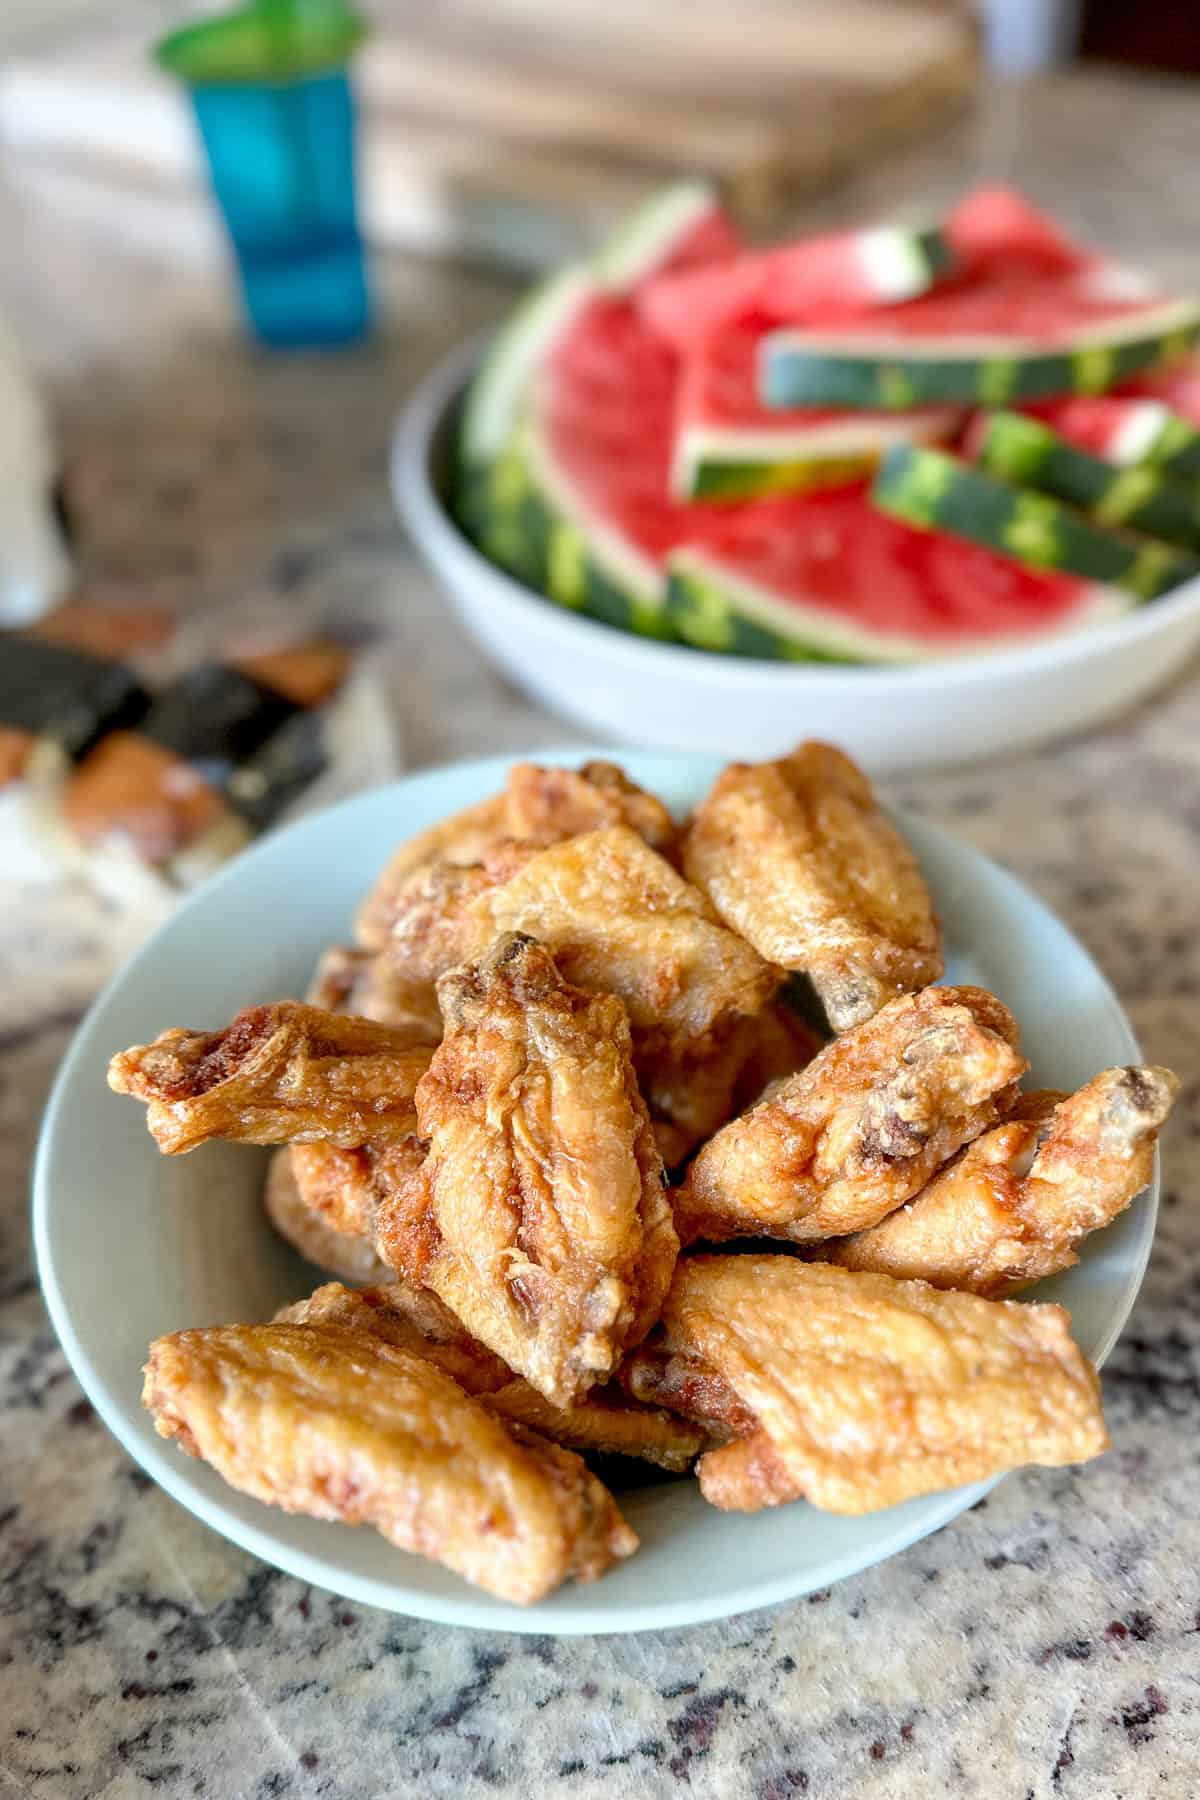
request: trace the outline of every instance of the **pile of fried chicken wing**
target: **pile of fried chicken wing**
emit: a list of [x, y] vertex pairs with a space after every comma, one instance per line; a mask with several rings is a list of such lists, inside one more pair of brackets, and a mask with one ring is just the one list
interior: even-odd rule
[[1178, 1085], [1161, 1067], [1107, 1068], [1074, 1094], [1025, 1090], [1017, 1023], [999, 998], [975, 986], [944, 986], [940, 927], [916, 859], [853, 762], [832, 747], [810, 742], [776, 762], [730, 765], [684, 824], [613, 764], [513, 767], [503, 792], [425, 831], [396, 850], [358, 912], [355, 946], [328, 950], [306, 998], [252, 1007], [219, 1031], [172, 1030], [112, 1058], [109, 1085], [144, 1102], [157, 1146], [176, 1155], [216, 1138], [274, 1147], [264, 1201], [272, 1225], [331, 1280], [269, 1322], [182, 1330], [151, 1345], [143, 1396], [159, 1431], [256, 1498], [324, 1519], [366, 1524], [510, 1602], [533, 1603], [568, 1578], [594, 1579], [638, 1544], [598, 1471], [615, 1455], [694, 1475], [712, 1505], [746, 1512], [797, 1500], [854, 1515], [1019, 1466], [1084, 1461], [1108, 1447], [1097, 1380], [1060, 1307], [1005, 1297], [1076, 1262], [1082, 1239], [1109, 1223], [1150, 1180], [1156, 1137]]

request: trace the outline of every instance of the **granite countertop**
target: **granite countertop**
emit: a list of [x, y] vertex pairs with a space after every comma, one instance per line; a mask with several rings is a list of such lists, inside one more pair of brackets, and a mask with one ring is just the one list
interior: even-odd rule
[[[682, 1792], [756, 1800], [943, 1795], [1010, 1800], [1188, 1800], [1200, 1787], [1200, 1296], [1195, 1182], [1200, 1154], [1200, 680], [1196, 673], [1094, 738], [981, 769], [906, 782], [895, 797], [1004, 861], [1060, 911], [1110, 974], [1151, 1059], [1179, 1069], [1185, 1090], [1166, 1142], [1165, 1207], [1138, 1311], [1103, 1376], [1114, 1451], [1085, 1469], [1011, 1477], [967, 1516], [883, 1566], [801, 1602], [693, 1630], [590, 1641], [474, 1634], [373, 1612], [303, 1586], [228, 1546], [151, 1485], [92, 1415], [48, 1327], [32, 1270], [26, 1211], [27, 1169], [47, 1085], [83, 1008], [129, 943], [123, 920], [74, 888], [0, 889], [0, 1794], [124, 1800], [147, 1794], [263, 1797], [557, 1793], [606, 1799]], [[501, 282], [404, 264], [385, 272], [391, 330], [370, 350], [324, 362], [256, 357], [231, 341], [224, 298], [210, 281], [121, 258], [3, 204], [0, 297], [49, 380], [72, 476], [88, 590], [195, 609], [212, 602], [354, 605], [395, 617], [394, 684], [410, 762], [569, 740], [573, 733], [514, 694], [461, 639], [402, 543], [385, 491], [385, 441], [396, 406], [431, 357], [507, 303]], [[912, 193], [919, 211], [981, 172], [1012, 176], [1108, 243], [1193, 279], [1200, 201], [1189, 175], [1196, 132], [1192, 88], [1085, 75], [991, 96], [979, 118], [879, 171], [849, 198], [860, 214]], [[106, 1277], [120, 1305], [120, 1253]]]

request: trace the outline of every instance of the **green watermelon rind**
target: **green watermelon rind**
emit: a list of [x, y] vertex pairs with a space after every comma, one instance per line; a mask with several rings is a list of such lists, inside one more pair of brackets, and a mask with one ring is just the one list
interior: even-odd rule
[[1069, 573], [1094, 583], [1124, 589], [1143, 601], [1153, 599], [1200, 573], [1200, 560], [1160, 541], [1105, 528], [1049, 496], [1002, 481], [937, 450], [901, 445], [890, 451], [881, 464], [871, 488], [871, 500], [880, 510], [919, 528], [944, 531], [973, 541], [1033, 568]]
[[952, 437], [962, 421], [961, 408], [934, 408], [910, 415], [854, 415], [816, 427], [785, 429], [754, 427], [685, 426], [677, 432], [672, 467], [672, 491], [679, 499], [747, 499], [838, 484], [870, 474], [887, 448], [898, 441], [937, 442]]
[[459, 430], [459, 455], [465, 465], [481, 464], [503, 453], [516, 427], [531, 376], [595, 288], [587, 266], [571, 265], [534, 287], [520, 303], [492, 341], [468, 388]]
[[1200, 336], [1200, 302], [1175, 300], [1081, 330], [1067, 341], [1049, 347], [1034, 340], [973, 337], [918, 338], [852, 337], [777, 330], [763, 340], [760, 367], [760, 392], [764, 405], [782, 410], [806, 406], [895, 411], [937, 402], [994, 405], [1072, 393], [1098, 394], [1143, 371], [1168, 364], [1185, 354]]
[[1122, 466], [1144, 463], [1180, 480], [1200, 479], [1200, 428], [1158, 400], [1129, 401], [1126, 418], [1105, 447], [1105, 459]]
[[720, 204], [717, 192], [709, 182], [698, 180], [673, 183], [653, 195], [609, 235], [588, 266], [597, 282], [608, 291], [627, 292], [658, 269], [672, 250], [703, 218]]
[[656, 563], [643, 556], [604, 520], [596, 517], [549, 452], [532, 417], [491, 464], [469, 472], [458, 489], [456, 516], [466, 532], [490, 560], [550, 601], [619, 629], [662, 640], [675, 638], [665, 606], [665, 576]]
[[1101, 526], [1128, 528], [1188, 549], [1200, 549], [1200, 498], [1160, 471], [1144, 463], [1119, 468], [1071, 444], [1043, 422], [1023, 414], [995, 412], [984, 419], [975, 444], [975, 460], [981, 470], [1007, 481], [1033, 488], [1082, 509]]
[[1098, 586], [1088, 588], [1068, 620], [1041, 631], [984, 638], [945, 648], [912, 634], [875, 632], [819, 605], [773, 591], [729, 567], [716, 554], [698, 547], [681, 547], [668, 558], [667, 608], [678, 636], [696, 649], [757, 659], [861, 665], [896, 666], [961, 659], [1002, 648], [1013, 648], [1122, 616], [1137, 604], [1128, 593]]

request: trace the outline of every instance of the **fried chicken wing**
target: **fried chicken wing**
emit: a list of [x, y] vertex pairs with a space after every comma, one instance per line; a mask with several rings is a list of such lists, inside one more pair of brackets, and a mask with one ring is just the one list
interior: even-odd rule
[[233, 1487], [286, 1510], [351, 1524], [370, 1523], [397, 1547], [425, 1555], [503, 1599], [525, 1604], [542, 1598], [567, 1578], [593, 1579], [638, 1543], [608, 1493], [577, 1456], [519, 1426], [509, 1426], [435, 1366], [369, 1333], [322, 1326], [274, 1323], [182, 1331], [151, 1345], [143, 1396], [159, 1433], [211, 1464]]
[[520, 762], [510, 769], [507, 786], [507, 820], [509, 835], [546, 844], [613, 825], [624, 825], [635, 831], [652, 848], [670, 860], [677, 846], [678, 828], [668, 810], [658, 798], [631, 781], [619, 766], [605, 761], [588, 761], [578, 770]]
[[784, 759], [757, 765], [734, 763], [723, 772], [690, 823], [683, 842], [683, 871], [709, 898], [721, 919], [754, 946], [766, 961], [809, 976], [835, 1031], [865, 1022], [891, 998], [929, 985], [944, 972], [940, 932], [926, 885], [911, 850], [878, 806], [868, 779], [849, 758], [826, 744], [806, 743]]
[[342, 1012], [376, 1021], [407, 1033], [415, 1039], [436, 1044], [441, 1038], [441, 1020], [433, 988], [427, 984], [411, 985], [398, 978], [379, 958], [367, 951], [335, 945], [323, 952], [305, 996], [307, 1003], [327, 1011]]
[[[430, 1146], [423, 1176], [436, 1235], [426, 1263], [402, 1271], [436, 1291], [469, 1330], [556, 1405], [566, 1405], [609, 1376], [624, 1349], [644, 1335], [657, 1316], [678, 1248], [660, 1162], [631, 1064], [628, 1016], [616, 996], [587, 994], [563, 981], [548, 950], [527, 937], [514, 933], [499, 939], [484, 960], [449, 972], [438, 984], [446, 1034], [416, 1092], [419, 1130]], [[387, 1254], [389, 1234], [381, 1228], [380, 1247]]]
[[632, 830], [619, 826], [576, 836], [543, 850], [520, 844], [497, 845], [484, 863], [468, 869], [436, 864], [419, 871], [398, 893], [386, 959], [407, 982], [431, 981], [456, 962], [479, 958], [499, 933], [513, 931], [532, 934], [552, 951], [566, 979], [587, 990], [616, 993], [626, 1003], [633, 1031], [635, 1064], [655, 1113], [680, 1128], [680, 1141], [690, 1144], [728, 1117], [728, 1106], [698, 1115], [698, 1086], [709, 1058], [721, 1058], [740, 1019], [759, 1014], [778, 986], [779, 976], [752, 948], [716, 921], [705, 899]]
[[627, 825], [668, 858], [675, 853], [679, 831], [664, 804], [629, 779], [617, 764], [591, 760], [578, 769], [522, 763], [512, 765], [504, 791], [419, 833], [395, 851], [358, 912], [355, 935], [365, 948], [376, 951], [384, 946], [393, 913], [396, 891], [415, 871], [435, 861], [461, 865], [480, 862], [497, 842], [508, 838], [546, 844], [610, 825]]
[[[339, 1228], [326, 1213], [308, 1203], [296, 1176], [293, 1159], [303, 1149], [321, 1150], [324, 1146], [287, 1146], [276, 1151], [270, 1161], [264, 1192], [264, 1208], [273, 1227], [301, 1256], [318, 1267], [353, 1283], [387, 1280], [389, 1267], [377, 1256], [370, 1233]], [[333, 1156], [355, 1157], [361, 1153], [330, 1151]]]
[[937, 1287], [961, 1289], [994, 1298], [1075, 1264], [1079, 1245], [1089, 1233], [1109, 1224], [1151, 1180], [1156, 1138], [1178, 1088], [1178, 1080], [1165, 1068], [1107, 1069], [1070, 1097], [1050, 1090], [1023, 1096], [1008, 1118], [966, 1147], [912, 1200], [871, 1229], [822, 1247], [822, 1256], [840, 1266], [924, 1279]]
[[919, 1191], [937, 1168], [1011, 1104], [1013, 1084], [1027, 1066], [1016, 1048], [1018, 1028], [1005, 1007], [982, 988], [930, 988], [892, 1001], [872, 1018], [842, 1035], [765, 1100], [726, 1126], [698, 1152], [674, 1198], [676, 1224], [683, 1242], [764, 1235], [805, 1243], [872, 1226]]
[[630, 1401], [614, 1383], [593, 1391], [572, 1406], [554, 1406], [470, 1335], [434, 1294], [400, 1283], [354, 1291], [333, 1282], [317, 1290], [310, 1298], [283, 1310], [277, 1317], [301, 1323], [330, 1324], [374, 1332], [400, 1347], [426, 1357], [454, 1378], [469, 1393], [485, 1397], [488, 1406], [503, 1417], [533, 1428], [553, 1441], [573, 1449], [636, 1457], [676, 1473], [688, 1469], [706, 1441], [704, 1432], [671, 1413]]
[[622, 1378], [634, 1396], [675, 1406], [710, 1427], [724, 1428], [732, 1441], [701, 1456], [698, 1472], [704, 1497], [723, 1509], [750, 1511], [802, 1497], [827, 1511], [856, 1515], [1027, 1464], [1057, 1465], [1086, 1460], [1108, 1448], [1095, 1372], [1073, 1343], [1064, 1309], [995, 1301], [778, 1255], [695, 1256], [680, 1260], [666, 1303], [660, 1332], [628, 1362]]
[[184, 1153], [213, 1137], [258, 1144], [324, 1141], [344, 1148], [397, 1142], [411, 1136], [415, 1127], [412, 1093], [430, 1061], [431, 1047], [383, 1025], [286, 1000], [240, 1012], [229, 1026], [209, 1034], [171, 1028], [150, 1043], [114, 1055], [107, 1074], [110, 1088], [148, 1102], [147, 1125], [164, 1154]]

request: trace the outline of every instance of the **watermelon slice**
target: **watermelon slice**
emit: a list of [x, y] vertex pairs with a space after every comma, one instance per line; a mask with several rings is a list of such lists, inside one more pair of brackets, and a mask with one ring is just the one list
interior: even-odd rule
[[1121, 469], [1142, 463], [1173, 478], [1191, 482], [1200, 477], [1200, 423], [1152, 396], [1114, 396], [1072, 397], [1030, 410], [1070, 444]]
[[1049, 221], [1008, 190], [987, 190], [969, 197], [946, 222], [945, 236], [960, 259], [960, 272], [935, 291], [887, 310], [769, 333], [760, 359], [760, 392], [768, 407], [831, 406], [893, 410], [935, 402], [1000, 404], [1052, 394], [1104, 392], [1136, 373], [1178, 359], [1200, 334], [1200, 305], [1162, 296], [1148, 279], [1077, 248]]
[[460, 426], [460, 455], [469, 466], [500, 456], [517, 424], [532, 374], [595, 291], [627, 292], [660, 270], [691, 267], [714, 257], [733, 257], [742, 245], [710, 186], [704, 183], [689, 182], [673, 185], [649, 201], [612, 235], [589, 265], [572, 265], [534, 286], [493, 341], [471, 385]]
[[1118, 616], [1136, 604], [1132, 595], [1058, 573], [1034, 571], [984, 548], [898, 522], [873, 508], [863, 483], [816, 494], [780, 497], [726, 513], [724, 527], [669, 555], [668, 608], [678, 634], [697, 648], [759, 658], [896, 664], [954, 657], [1017, 646]]
[[[1142, 461], [1120, 468], [1063, 437], [1042, 420], [1024, 414], [1002, 411], [978, 415], [964, 443], [964, 450], [987, 473], [1059, 498], [1081, 508], [1103, 526], [1123, 526], [1189, 549], [1200, 549], [1200, 497], [1177, 481]], [[1154, 401], [1136, 404], [1155, 407]]]
[[816, 409], [779, 410], [762, 407], [756, 392], [756, 356], [762, 333], [756, 318], [736, 321], [692, 348], [684, 360], [676, 403], [672, 487], [679, 498], [738, 499], [840, 484], [869, 472], [886, 449], [896, 441], [939, 442], [954, 436], [963, 421], [962, 409], [943, 407], [900, 413]]
[[713, 261], [709, 267], [679, 272], [675, 269], [646, 282], [638, 296], [639, 311], [652, 330], [682, 355], [741, 317], [755, 316], [765, 323], [789, 322], [896, 303], [924, 293], [948, 272], [954, 257], [941, 233], [884, 227], [806, 239], [780, 248], [746, 254], [732, 260]]
[[1200, 574], [1200, 560], [1154, 539], [1103, 527], [1045, 495], [1016, 487], [935, 450], [903, 445], [890, 450], [876, 476], [871, 493], [873, 504], [903, 522], [937, 532], [948, 532], [1003, 553], [1030, 568], [1065, 571], [1120, 588], [1141, 599], [1152, 599]]

